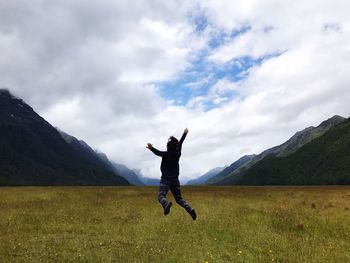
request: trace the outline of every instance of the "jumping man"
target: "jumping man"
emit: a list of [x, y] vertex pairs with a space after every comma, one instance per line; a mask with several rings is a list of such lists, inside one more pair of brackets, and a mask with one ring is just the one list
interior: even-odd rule
[[182, 143], [185, 139], [189, 129], [185, 128], [184, 132], [179, 142], [175, 137], [171, 136], [168, 140], [167, 145], [167, 151], [160, 151], [153, 147], [152, 143], [147, 143], [146, 147], [150, 150], [156, 155], [162, 157], [161, 168], [162, 175], [161, 178], [159, 192], [158, 196], [158, 200], [163, 207], [164, 211], [164, 215], [169, 214], [172, 203], [166, 199], [166, 195], [169, 190], [171, 191], [177, 203], [185, 209], [191, 216], [193, 220], [196, 220], [197, 215], [194, 209], [182, 198], [181, 193], [179, 179], [179, 161], [181, 154]]

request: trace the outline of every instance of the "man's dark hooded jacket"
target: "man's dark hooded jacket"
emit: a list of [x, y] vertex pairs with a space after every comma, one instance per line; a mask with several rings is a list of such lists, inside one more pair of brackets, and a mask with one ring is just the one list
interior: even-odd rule
[[181, 154], [182, 144], [186, 137], [186, 133], [183, 133], [183, 134], [179, 142], [178, 142], [175, 150], [161, 151], [160, 151], [153, 147], [150, 150], [156, 155], [162, 157], [161, 168], [161, 170], [162, 174], [161, 179], [164, 183], [171, 184], [178, 184], [179, 168], [179, 161]]

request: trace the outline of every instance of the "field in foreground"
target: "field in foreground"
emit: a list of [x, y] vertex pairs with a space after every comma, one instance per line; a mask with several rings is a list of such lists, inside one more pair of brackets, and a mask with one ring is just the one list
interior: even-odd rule
[[161, 206], [156, 202], [157, 187], [26, 187], [24, 188], [0, 188], [0, 262], [210, 262], [350, 262], [350, 187], [183, 187], [183, 195], [195, 208], [198, 214], [198, 221], [193, 221], [185, 210], [175, 204], [167, 217], [163, 216]]

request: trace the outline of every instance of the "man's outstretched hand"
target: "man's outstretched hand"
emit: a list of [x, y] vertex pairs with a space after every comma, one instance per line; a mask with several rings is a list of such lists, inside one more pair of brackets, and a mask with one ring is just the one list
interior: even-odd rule
[[185, 128], [184, 132], [186, 135], [189, 131], [187, 128]]
[[153, 145], [151, 143], [147, 143], [147, 144], [146, 148], [151, 149], [153, 148]]

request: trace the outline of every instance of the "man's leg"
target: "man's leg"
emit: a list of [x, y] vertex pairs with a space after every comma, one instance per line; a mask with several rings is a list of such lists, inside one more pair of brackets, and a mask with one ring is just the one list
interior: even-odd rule
[[196, 215], [195, 210], [182, 198], [181, 194], [180, 185], [172, 185], [171, 184], [170, 189], [177, 203], [181, 206], [192, 216], [193, 220], [195, 220], [197, 216]]
[[172, 204], [173, 203], [169, 202], [166, 198], [166, 195], [169, 190], [169, 186], [168, 185], [161, 182], [160, 183], [159, 191], [158, 195], [158, 199], [159, 203], [163, 206], [164, 211], [164, 215], [166, 215], [170, 212], [170, 208]]

